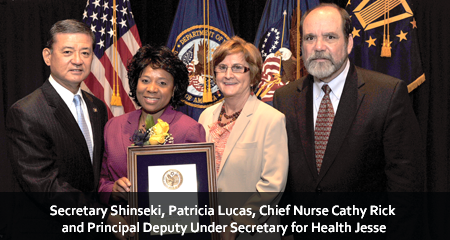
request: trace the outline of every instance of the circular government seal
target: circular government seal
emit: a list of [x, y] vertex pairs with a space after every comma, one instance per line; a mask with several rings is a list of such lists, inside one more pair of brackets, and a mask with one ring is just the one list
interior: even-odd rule
[[175, 190], [179, 188], [181, 185], [183, 181], [183, 177], [181, 173], [177, 170], [173, 169], [169, 169], [171, 170], [166, 171], [163, 176], [162, 179], [163, 185], [167, 188], [171, 190]]
[[[185, 98], [182, 101], [189, 106], [199, 108], [206, 108], [222, 100], [223, 97], [213, 79], [211, 65], [212, 67], [212, 54], [217, 47], [223, 42], [230, 39], [230, 37], [218, 28], [210, 26], [200, 25], [195, 25], [185, 30], [178, 35], [172, 51], [177, 54], [187, 67], [189, 72], [189, 84]], [[209, 83], [212, 95], [211, 101], [203, 102], [204, 85]], [[208, 66], [210, 67], [208, 72]]]

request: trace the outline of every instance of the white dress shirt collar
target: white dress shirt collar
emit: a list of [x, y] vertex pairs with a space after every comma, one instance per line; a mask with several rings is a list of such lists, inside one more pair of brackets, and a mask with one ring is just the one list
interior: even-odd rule
[[74, 96], [78, 94], [79, 95], [81, 96], [82, 101], [84, 101], [83, 98], [81, 91], [81, 88], [79, 88], [76, 94], [74, 94], [69, 90], [64, 87], [60, 84], [50, 75], [49, 80], [50, 83], [61, 97], [68, 107], [69, 106], [73, 104], [73, 102]]
[[[346, 66], [342, 72], [335, 78], [331, 80], [328, 84], [331, 90], [330, 97], [334, 97], [338, 100], [340, 100], [348, 73], [350, 66], [349, 60], [347, 58]], [[315, 78], [314, 80], [313, 95], [316, 100], [320, 97], [320, 100], [324, 94], [324, 93], [321, 88], [325, 83]]]
[[[330, 95], [330, 99], [333, 106], [334, 113], [337, 114], [338, 107], [345, 83], [349, 71], [350, 65], [349, 59], [348, 61], [347, 59], [346, 66], [342, 72], [335, 78], [331, 80], [328, 84], [331, 90]], [[325, 94], [321, 88], [325, 83], [319, 80], [315, 79], [313, 85], [313, 96], [314, 112], [313, 110], [314, 126], [315, 126], [320, 105], [322, 99]]]
[[[73, 116], [76, 121], [78, 122], [77, 118], [77, 114], [76, 107], [74, 101], [74, 96], [76, 95], [80, 95], [81, 97], [81, 101], [80, 101], [86, 124], [87, 124], [90, 136], [91, 142], [94, 143], [93, 138], [93, 132], [90, 120], [89, 113], [86, 103], [83, 98], [82, 91], [81, 93], [81, 88], [78, 88], [78, 90], [76, 94], [74, 94], [69, 90], [64, 87], [60, 84], [50, 75], [49, 80], [50, 83], [60, 96], [63, 100], [69, 109]], [[96, 144], [93, 144], [93, 148], [94, 146]]]

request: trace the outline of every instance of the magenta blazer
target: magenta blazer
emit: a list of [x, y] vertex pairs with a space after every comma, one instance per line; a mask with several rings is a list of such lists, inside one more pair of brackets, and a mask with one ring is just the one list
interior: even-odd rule
[[[134, 131], [138, 129], [139, 118], [141, 114], [141, 110], [138, 110], [110, 119], [105, 126], [104, 133], [105, 148], [104, 152], [99, 186], [100, 201], [108, 205], [111, 192], [115, 181], [123, 177], [127, 177], [127, 147], [131, 145], [130, 137], [133, 135]], [[172, 134], [174, 140], [174, 144], [185, 143], [190, 143], [205, 142], [205, 131], [202, 125], [183, 113], [176, 111], [169, 105], [159, 118], [168, 123], [170, 127], [168, 132]]]

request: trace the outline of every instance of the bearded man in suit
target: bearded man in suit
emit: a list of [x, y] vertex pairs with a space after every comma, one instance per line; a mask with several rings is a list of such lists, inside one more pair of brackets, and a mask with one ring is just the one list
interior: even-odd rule
[[[290, 161], [289, 180], [290, 189], [297, 192], [374, 192], [387, 191], [400, 192], [421, 190], [421, 182], [416, 182], [417, 167], [423, 156], [419, 127], [410, 102], [405, 82], [389, 76], [357, 67], [349, 61], [348, 56], [353, 46], [351, 21], [346, 11], [333, 4], [322, 4], [303, 15], [301, 23], [302, 37], [302, 55], [309, 75], [276, 91], [274, 105], [279, 110], [286, 115]], [[328, 97], [331, 103], [334, 117], [330, 124], [331, 128], [323, 156], [319, 156], [316, 148], [315, 129], [322, 99], [326, 94], [321, 88], [325, 85], [332, 89]], [[315, 161], [320, 157], [322, 162]]]
[[[288, 138], [289, 166], [287, 192], [315, 192], [324, 194], [328, 192], [407, 192], [423, 191], [423, 187], [421, 166], [424, 162], [424, 148], [420, 134], [419, 126], [411, 105], [405, 82], [389, 76], [357, 67], [349, 61], [348, 56], [353, 48], [353, 41], [351, 21], [347, 12], [336, 5], [322, 3], [304, 14], [301, 21], [302, 57], [309, 75], [276, 90], [274, 97], [274, 107], [285, 114]], [[299, 204], [295, 194], [291, 194], [287, 202], [294, 204]], [[335, 204], [336, 195], [332, 195], [326, 200]]]
[[[108, 214], [80, 218], [64, 217], [60, 218], [50, 217], [50, 206], [81, 208], [85, 206], [91, 208], [106, 208], [96, 200], [103, 149], [103, 128], [108, 119], [106, 107], [103, 102], [80, 88], [82, 81], [89, 75], [94, 53], [94, 35], [87, 25], [77, 20], [63, 20], [54, 24], [50, 30], [50, 37], [46, 47], [42, 53], [44, 61], [50, 68], [51, 74], [41, 87], [17, 102], [8, 111], [6, 123], [8, 142], [8, 157], [11, 163], [15, 180], [15, 190], [26, 193], [25, 201], [17, 201], [15, 216], [22, 217], [20, 224], [12, 223], [11, 238], [23, 239], [28, 237], [33, 239], [46, 238], [70, 237], [71, 235], [63, 234], [60, 227], [62, 222], [74, 224], [85, 220], [99, 224], [105, 221], [109, 224], [125, 223], [122, 217]], [[38, 211], [32, 214], [33, 205]], [[52, 226], [59, 226], [52, 232]], [[117, 235], [120, 239], [126, 236]], [[73, 239], [80, 238], [76, 234]]]

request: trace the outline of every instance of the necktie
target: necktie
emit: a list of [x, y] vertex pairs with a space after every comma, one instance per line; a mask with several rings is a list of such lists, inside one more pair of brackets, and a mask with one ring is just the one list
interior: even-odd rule
[[91, 164], [92, 163], [93, 155], [93, 148], [90, 136], [88, 127], [84, 117], [84, 114], [81, 105], [81, 99], [80, 95], [75, 95], [73, 100], [75, 104], [77, 116], [77, 121], [80, 128], [83, 134], [87, 144], [91, 160]]
[[331, 90], [328, 85], [323, 85], [322, 90], [326, 93], [322, 99], [319, 109], [316, 121], [314, 139], [315, 137], [315, 150], [316, 164], [318, 173], [320, 173], [320, 168], [321, 168], [324, 155], [327, 145], [334, 118], [334, 112], [332, 104], [330, 98], [329, 94]]

